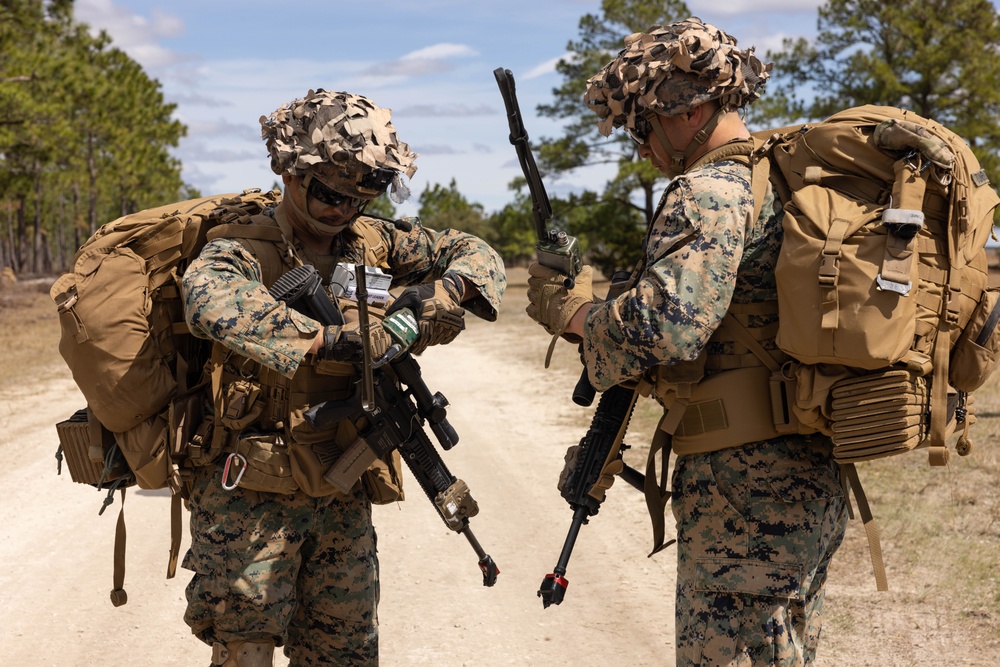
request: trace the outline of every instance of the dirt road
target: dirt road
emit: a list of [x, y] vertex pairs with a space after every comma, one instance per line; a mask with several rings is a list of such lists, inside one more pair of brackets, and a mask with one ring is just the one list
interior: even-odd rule
[[[502, 352], [513, 331], [476, 323], [446, 350], [431, 350], [420, 360], [428, 386], [450, 398], [449, 418], [460, 436], [460, 443], [444, 455], [453, 473], [467, 481], [482, 510], [471, 522], [474, 533], [502, 570], [495, 588], [483, 588], [475, 553], [464, 537], [448, 531], [411, 478], [407, 502], [375, 508], [382, 576], [380, 610], [382, 664], [388, 667], [416, 665], [660, 665], [672, 652], [672, 618], [664, 596], [673, 586], [672, 555], [644, 558], [649, 536], [640, 494], [613, 493], [603, 509], [583, 530], [567, 574], [571, 583], [564, 604], [544, 610], [535, 590], [555, 564], [570, 521], [570, 510], [554, 488], [566, 446], [580, 439], [590, 412], [567, 401], [569, 373], [541, 369], [545, 337], [535, 338], [536, 360], [512, 358]], [[1, 447], [6, 463], [0, 471], [0, 563], [0, 631], [4, 664], [44, 667], [207, 664], [208, 651], [183, 625], [185, 569], [173, 580], [164, 579], [169, 542], [168, 499], [163, 493], [129, 490], [125, 504], [128, 538], [126, 587], [130, 602], [117, 610], [110, 603], [112, 548], [119, 501], [98, 517], [103, 493], [55, 475], [55, 424], [85, 403], [63, 368], [54, 365], [51, 377], [38, 384], [9, 389], [0, 404]], [[639, 632], [633, 620], [638, 609], [647, 615]]]
[[[569, 524], [570, 510], [554, 489], [566, 447], [578, 441], [589, 421], [590, 411], [573, 405], [567, 397], [579, 367], [570, 345], [559, 345], [553, 370], [542, 369], [547, 337], [525, 319], [513, 289], [499, 323], [474, 322], [453, 345], [428, 351], [420, 361], [428, 386], [450, 398], [449, 417], [462, 441], [444, 456], [453, 473], [467, 481], [482, 509], [472, 522], [474, 533], [502, 570], [496, 587], [483, 588], [474, 552], [464, 538], [447, 530], [411, 478], [405, 503], [375, 508], [382, 576], [380, 615], [382, 664], [386, 667], [621, 666], [673, 665], [673, 550], [646, 559], [651, 535], [641, 495], [617, 483], [599, 514], [582, 531], [569, 568], [570, 587], [563, 605], [543, 610], [535, 591], [555, 564]], [[58, 360], [39, 382], [0, 389], [0, 662], [17, 667], [122, 667], [134, 665], [206, 665], [209, 650], [191, 636], [182, 621], [187, 570], [171, 580], [164, 579], [169, 541], [169, 503], [166, 494], [131, 490], [127, 495], [128, 551], [126, 585], [129, 604], [115, 609], [107, 598], [112, 585], [112, 548], [119, 501], [98, 517], [103, 493], [55, 475], [55, 424], [85, 403]], [[944, 664], [980, 667], [995, 664], [997, 641], [976, 632], [967, 612], [940, 610], [928, 594], [930, 583], [908, 572], [905, 554], [890, 549], [891, 594], [875, 594], [861, 526], [854, 523], [832, 569], [827, 605], [828, 615], [816, 667], [927, 667]], [[648, 442], [648, 434], [630, 433], [632, 443]], [[949, 578], [957, 571], [941, 571], [930, 578]]]

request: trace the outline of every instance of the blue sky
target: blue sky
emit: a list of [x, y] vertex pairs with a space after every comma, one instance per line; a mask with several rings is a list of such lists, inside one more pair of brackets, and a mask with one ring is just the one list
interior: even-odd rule
[[[415, 195], [398, 209], [399, 214], [414, 214], [419, 193], [433, 183], [447, 184], [454, 177], [461, 193], [490, 212], [499, 209], [513, 197], [506, 186], [520, 171], [509, 138], [502, 100], [492, 73], [497, 66], [512, 70], [530, 138], [559, 135], [558, 124], [535, 115], [535, 106], [552, 100], [551, 91], [562, 81], [553, 69], [569, 41], [577, 38], [579, 19], [586, 13], [600, 14], [600, 0], [373, 0], [358, 2], [300, 0], [291, 3], [253, 0], [75, 0], [76, 20], [107, 31], [115, 44], [140, 63], [151, 76], [159, 80], [168, 101], [178, 104], [176, 117], [190, 128], [176, 153], [183, 165], [183, 179], [206, 194], [237, 191], [250, 187], [269, 188], [275, 182], [259, 133], [258, 118], [315, 87], [360, 93], [392, 111], [398, 136], [420, 154], [411, 187]], [[729, 0], [725, 3], [687, 0], [691, 13], [735, 35], [743, 46], [755, 45], [759, 53], [780, 46], [781, 38], [815, 35], [817, 0]], [[582, 187], [599, 188], [610, 174], [607, 170], [593, 169], [546, 185], [551, 194]]]

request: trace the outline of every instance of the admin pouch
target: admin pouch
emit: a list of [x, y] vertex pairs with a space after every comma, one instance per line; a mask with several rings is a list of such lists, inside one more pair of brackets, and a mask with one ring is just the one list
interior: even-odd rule
[[795, 388], [789, 407], [805, 432], [818, 431], [832, 437], [834, 458], [842, 466], [845, 493], [849, 483], [864, 521], [879, 589], [887, 589], [877, 533], [854, 464], [927, 447], [930, 465], [948, 464], [947, 438], [957, 433], [956, 452], [966, 456], [972, 448], [968, 427], [975, 421], [971, 394], [994, 372], [1000, 347], [998, 291], [988, 287], [985, 245], [993, 230], [994, 210], [1000, 200], [966, 142], [939, 123], [896, 108], [865, 106], [842, 111], [820, 123], [756, 134], [754, 182], [766, 171], [784, 207], [783, 240], [776, 269], [779, 321], [775, 344], [792, 359], [782, 369]]
[[[73, 481], [108, 490], [100, 514], [113, 500], [114, 491], [120, 491], [123, 505], [126, 488], [134, 485], [144, 489], [171, 488], [171, 542], [167, 578], [174, 577], [179, 550], [187, 447], [211, 436], [211, 407], [204, 368], [211, 354], [211, 343], [193, 337], [184, 321], [179, 277], [205, 244], [208, 231], [217, 225], [244, 222], [281, 200], [279, 191], [247, 190], [241, 193], [195, 199], [126, 215], [101, 227], [76, 253], [72, 271], [60, 277], [49, 290], [59, 312], [61, 330], [60, 351], [88, 405], [56, 426], [60, 444], [56, 459], [65, 461]], [[125, 605], [124, 576], [125, 525], [122, 506], [116, 530], [113, 605]]]

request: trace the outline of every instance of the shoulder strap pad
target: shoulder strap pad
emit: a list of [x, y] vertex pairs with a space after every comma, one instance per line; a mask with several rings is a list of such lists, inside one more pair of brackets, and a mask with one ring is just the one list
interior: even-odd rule
[[373, 224], [372, 219], [365, 216], [359, 216], [351, 227], [351, 231], [356, 234], [361, 241], [364, 248], [364, 260], [367, 265], [383, 268], [387, 268], [389, 249], [385, 241]]

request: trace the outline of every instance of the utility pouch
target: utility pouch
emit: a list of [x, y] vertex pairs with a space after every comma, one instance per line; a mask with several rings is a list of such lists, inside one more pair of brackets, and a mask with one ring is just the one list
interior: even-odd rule
[[402, 483], [401, 466], [401, 459], [398, 450], [394, 450], [386, 457], [387, 461], [381, 458], [375, 460], [361, 476], [362, 486], [369, 501], [377, 506], [405, 500]]
[[135, 475], [139, 487], [145, 489], [157, 489], [166, 486], [171, 473], [170, 456], [168, 441], [168, 426], [164, 414], [158, 414], [144, 420], [127, 431], [114, 434], [115, 439], [125, 458]]
[[984, 384], [996, 367], [1000, 351], [1000, 327], [997, 326], [1000, 321], [1000, 290], [987, 288], [952, 351], [949, 366], [949, 384], [959, 391], [972, 392]]
[[378, 457], [367, 442], [359, 436], [324, 473], [323, 478], [341, 493], [348, 495], [359, 478], [366, 496], [373, 504], [380, 505], [405, 500], [402, 487], [401, 460], [398, 450], [394, 449], [383, 457]]
[[224, 403], [224, 408], [219, 419], [220, 423], [228, 429], [238, 431], [245, 428], [259, 419], [263, 412], [265, 403], [260, 385], [254, 382], [242, 379], [231, 383], [225, 388]]
[[223, 483], [229, 488], [236, 486], [250, 490], [273, 493], [286, 494], [294, 493], [299, 488], [293, 477], [289, 449], [282, 435], [277, 433], [262, 434], [258, 433], [244, 433], [236, 440], [235, 449], [227, 458]]
[[[186, 460], [192, 466], [202, 466], [212, 464], [225, 448], [227, 432], [219, 426], [220, 436], [216, 437], [216, 422], [214, 414], [207, 414], [202, 420], [186, 442]], [[180, 441], [176, 441], [174, 445], [181, 446]]]

